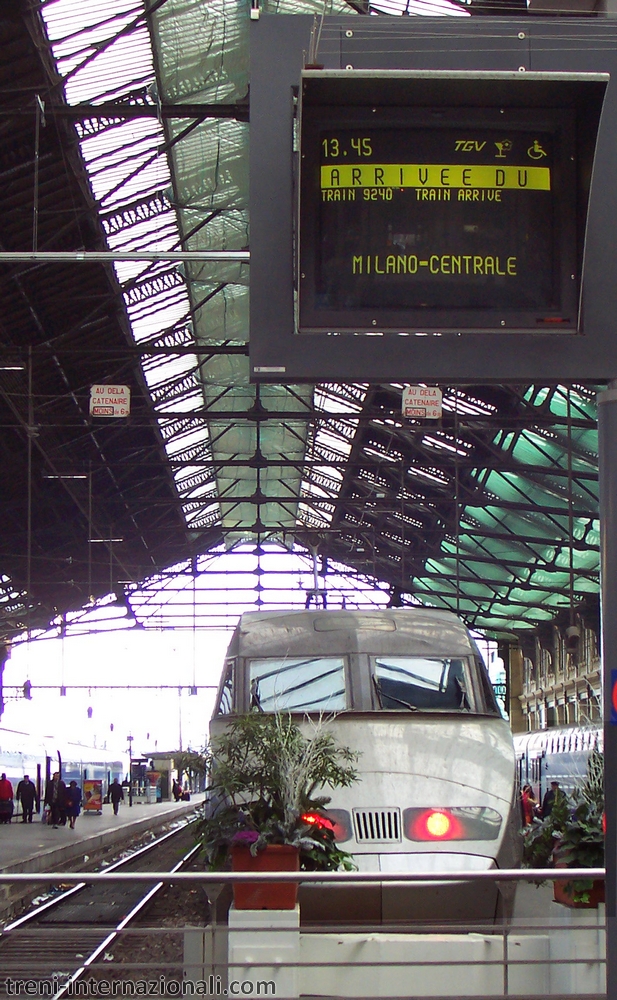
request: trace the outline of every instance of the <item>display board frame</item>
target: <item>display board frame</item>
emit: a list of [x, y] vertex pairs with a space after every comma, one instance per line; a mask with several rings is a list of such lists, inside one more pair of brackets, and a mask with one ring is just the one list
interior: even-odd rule
[[[586, 218], [577, 220], [581, 306], [576, 331], [504, 332], [479, 330], [424, 329], [407, 336], [376, 329], [369, 336], [332, 330], [313, 333], [297, 333], [297, 292], [296, 221], [299, 135], [297, 113], [304, 54], [308, 49], [313, 18], [264, 15], [251, 24], [251, 141], [250, 168], [251, 257], [250, 379], [277, 383], [331, 381], [381, 382], [424, 381], [459, 383], [539, 380], [546, 382], [607, 379], [617, 376], [617, 339], [613, 331], [617, 305], [617, 254], [612, 250], [617, 234], [617, 150], [612, 138], [617, 117], [617, 88], [610, 75], [617, 75], [617, 23], [603, 22], [603, 48], [598, 51], [594, 25], [582, 19], [536, 22], [529, 19], [492, 19], [489, 35], [482, 19], [458, 19], [454, 29], [450, 19], [325, 17], [318, 59], [327, 71], [352, 69], [364, 73], [398, 70], [466, 76], [519, 79], [521, 86], [547, 75], [586, 78], [605, 94]], [[585, 167], [589, 183], [591, 164]]]

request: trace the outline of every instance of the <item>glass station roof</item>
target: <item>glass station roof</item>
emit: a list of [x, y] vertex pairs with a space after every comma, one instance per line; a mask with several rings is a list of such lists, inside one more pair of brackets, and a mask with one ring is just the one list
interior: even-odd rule
[[[223, 544], [227, 551], [266, 540], [291, 548], [296, 543], [347, 566], [389, 592], [391, 603], [421, 602], [458, 611], [474, 626], [496, 635], [532, 627], [574, 604], [597, 601], [598, 579], [596, 387], [489, 386], [472, 388], [444, 386], [444, 418], [437, 424], [402, 419], [400, 401], [403, 385], [250, 386], [247, 354], [250, 266], [244, 263], [116, 263], [134, 341], [167, 350], [145, 359], [143, 368], [187, 527], [187, 558]], [[249, 4], [233, 0], [101, 0], [47, 0], [40, 6], [68, 104], [105, 105], [105, 114], [82, 119], [76, 126], [81, 153], [110, 249], [239, 250], [250, 248], [248, 202]], [[379, 16], [468, 14], [446, 0], [382, 1], [369, 6]], [[266, 0], [260, 9], [274, 13], [355, 14], [356, 7], [341, 0]], [[144, 117], [113, 117], [111, 101], [144, 109]], [[264, 579], [259, 604], [275, 607], [280, 595], [269, 605]]]

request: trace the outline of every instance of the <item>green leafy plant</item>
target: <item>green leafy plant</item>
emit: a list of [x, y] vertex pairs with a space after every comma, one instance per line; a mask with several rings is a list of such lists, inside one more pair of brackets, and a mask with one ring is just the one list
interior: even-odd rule
[[[588, 760], [586, 777], [582, 783], [575, 788], [572, 797], [573, 808], [554, 853], [555, 864], [560, 867], [581, 868], [604, 867], [604, 759], [596, 745], [593, 749]], [[572, 898], [574, 902], [589, 902], [590, 894], [593, 884], [592, 879], [580, 879], [565, 883], [564, 889]]]
[[566, 796], [559, 788], [556, 793], [551, 813], [546, 817], [542, 819], [535, 817], [530, 825], [523, 830], [523, 866], [529, 868], [536, 868], [553, 867], [554, 851], [564, 833], [569, 817], [569, 804]]
[[[603, 818], [604, 813], [603, 756], [596, 744], [589, 756], [586, 776], [569, 797], [558, 789], [551, 814], [543, 820], [536, 819], [523, 833], [523, 866], [530, 868], [558, 867], [583, 868], [604, 867], [604, 841]], [[564, 889], [574, 902], [589, 902], [593, 881], [589, 879], [578, 879], [565, 883]]]
[[210, 866], [217, 869], [226, 863], [230, 847], [237, 843], [249, 846], [253, 855], [269, 844], [288, 844], [299, 848], [302, 869], [322, 870], [353, 869], [352, 855], [339, 849], [334, 838], [334, 827], [324, 810], [331, 798], [316, 793], [323, 788], [347, 787], [357, 780], [357, 754], [337, 742], [323, 721], [313, 724], [313, 732], [306, 736], [288, 714], [252, 712], [231, 720], [223, 733], [214, 739], [205, 756], [210, 779], [207, 788], [209, 808], [198, 834]]

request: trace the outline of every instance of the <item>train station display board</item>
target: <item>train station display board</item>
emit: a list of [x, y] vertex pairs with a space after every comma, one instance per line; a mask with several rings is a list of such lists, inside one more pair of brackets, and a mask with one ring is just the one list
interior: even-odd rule
[[[577, 206], [586, 196], [578, 187], [575, 111], [569, 108], [517, 106], [520, 101], [570, 101], [545, 80], [484, 81], [388, 72], [378, 79], [352, 71], [333, 73], [311, 71], [302, 75], [301, 95], [299, 269], [299, 333], [437, 333], [477, 330], [506, 334], [519, 330], [554, 330], [575, 332], [578, 328], [579, 257], [576, 222]], [[468, 106], [448, 106], [462, 86], [467, 92]], [[495, 99], [492, 90], [499, 92], [500, 107], [476, 107], [477, 103]]]
[[250, 334], [251, 378], [256, 381], [473, 382], [520, 380], [599, 380], [617, 376], [617, 339], [613, 333], [617, 304], [617, 267], [606, 251], [617, 231], [616, 158], [612, 138], [617, 109], [611, 74], [617, 78], [617, 25], [603, 24], [603, 49], [598, 52], [593, 25], [577, 21], [575, 46], [570, 24], [495, 19], [489, 37], [479, 19], [432, 19], [387, 19], [342, 17], [325, 18], [318, 58], [323, 67], [302, 69], [313, 20], [265, 15], [251, 25], [251, 301]]

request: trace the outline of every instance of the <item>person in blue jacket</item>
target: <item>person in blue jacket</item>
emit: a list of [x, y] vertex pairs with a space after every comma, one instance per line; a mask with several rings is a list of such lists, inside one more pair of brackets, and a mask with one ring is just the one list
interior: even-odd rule
[[70, 829], [75, 829], [75, 821], [81, 810], [82, 794], [80, 789], [75, 780], [71, 780], [68, 788], [66, 792], [66, 815], [69, 822]]

